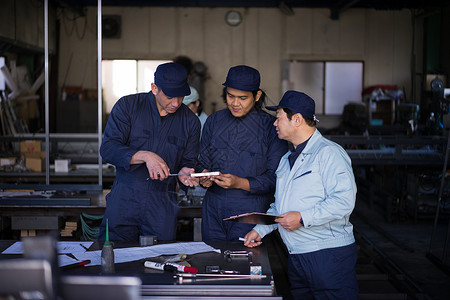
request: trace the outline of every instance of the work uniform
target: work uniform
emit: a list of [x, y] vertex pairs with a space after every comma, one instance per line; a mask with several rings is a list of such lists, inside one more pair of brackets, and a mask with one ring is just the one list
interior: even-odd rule
[[173, 113], [163, 117], [159, 114], [154, 95], [150, 92], [136, 94], [123, 97], [114, 105], [105, 130], [104, 138], [100, 151], [102, 158], [107, 162], [116, 166], [116, 177], [110, 193], [106, 197], [107, 205], [102, 225], [99, 239], [105, 239], [105, 223], [108, 218], [110, 240], [120, 240], [137, 241], [140, 235], [156, 235], [159, 240], [174, 240], [176, 231], [176, 217], [179, 209], [174, 188], [176, 184], [176, 177], [170, 177], [163, 181], [150, 179], [146, 163], [130, 165], [131, 158], [137, 151], [142, 150], [154, 152], [164, 160], [172, 173], [176, 173], [183, 167], [195, 168], [197, 160], [199, 147], [200, 125], [198, 118], [188, 107], [183, 104]]
[[201, 123], [201, 128], [203, 128], [206, 121], [208, 117], [208, 116], [203, 110], [199, 116], [198, 114], [198, 117]]
[[203, 241], [220, 240], [237, 240], [245, 235], [255, 225], [223, 221], [224, 218], [248, 212], [265, 212], [273, 200], [273, 195], [275, 187], [275, 171], [281, 157], [287, 150], [287, 143], [279, 139], [273, 125], [275, 118], [266, 112], [254, 108], [242, 118], [235, 118], [228, 109], [224, 109], [209, 116], [203, 129], [200, 154], [199, 158], [201, 167], [210, 171], [219, 171], [224, 174], [229, 174], [248, 179], [250, 186], [250, 192], [240, 189], [225, 189], [215, 184], [208, 188], [203, 202], [202, 219], [202, 237]]
[[[272, 225], [258, 225], [253, 228], [263, 237], [277, 228], [289, 252], [289, 276], [295, 299], [311, 299], [311, 292], [319, 299], [321, 295], [327, 295], [328, 299], [355, 299], [358, 290], [354, 268], [356, 263], [356, 248], [353, 233], [353, 226], [349, 221], [350, 215], [354, 208], [357, 188], [355, 182], [350, 159], [344, 149], [335, 143], [323, 137], [317, 129], [313, 134], [291, 169], [289, 162], [290, 151], [281, 158], [276, 174], [277, 179], [275, 197], [275, 201], [266, 213], [278, 215], [291, 211], [300, 211], [304, 226], [289, 232], [277, 223]], [[338, 294], [334, 294], [335, 290], [339, 290]]]

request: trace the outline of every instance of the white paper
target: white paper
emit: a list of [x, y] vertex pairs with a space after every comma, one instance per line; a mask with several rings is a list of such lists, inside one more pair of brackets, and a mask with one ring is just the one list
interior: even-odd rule
[[81, 252], [86, 252], [86, 250], [94, 243], [92, 242], [58, 242], [58, 254], [65, 254], [72, 253], [70, 254]]
[[[91, 246], [93, 242], [81, 242], [77, 241], [79, 242], [57, 242], [57, 248], [58, 254], [67, 254], [72, 253], [86, 252], [86, 249], [90, 247]], [[21, 242], [15, 242], [15, 243], [2, 252], [2, 254], [22, 254], [24, 253], [23, 248], [23, 243]]]
[[[90, 263], [85, 266], [88, 266], [101, 265], [101, 250], [98, 250], [94, 251], [87, 251], [83, 253], [77, 253], [73, 254], [79, 261], [90, 260]], [[117, 257], [116, 253], [117, 249], [114, 250], [115, 263], [117, 263]]]
[[65, 255], [58, 255], [58, 263], [59, 267], [61, 267], [72, 264], [79, 262], [78, 260], [68, 256], [64, 254]]
[[[162, 255], [167, 255], [184, 254], [191, 255], [206, 252], [212, 252], [221, 253], [220, 249], [216, 249], [202, 242], [185, 242], [183, 243], [176, 243], [155, 245], [146, 247], [142, 247], [120, 248], [114, 249], [114, 257], [115, 263], [120, 263], [134, 261], [151, 257], [156, 257]], [[79, 260], [89, 260], [92, 262], [86, 266], [101, 265], [101, 249], [96, 251], [87, 251], [83, 253], [74, 253], [74, 256]]]
[[[156, 257], [162, 255], [167, 255], [184, 254], [191, 255], [206, 252], [212, 252], [221, 253], [220, 249], [216, 249], [202, 242], [185, 242], [181, 243], [162, 244], [145, 247], [120, 248], [114, 249], [115, 263], [120, 263], [138, 260], [151, 257]], [[78, 261], [90, 260], [92, 262], [86, 266], [101, 265], [101, 250], [93, 251], [86, 251], [92, 244], [94, 242], [57, 242], [58, 254], [71, 254], [75, 256]], [[2, 254], [23, 254], [23, 242], [15, 242], [15, 243], [2, 252]], [[71, 264], [77, 261], [65, 255], [61, 255], [57, 258], [61, 259], [63, 263]], [[59, 266], [63, 266], [61, 261]]]

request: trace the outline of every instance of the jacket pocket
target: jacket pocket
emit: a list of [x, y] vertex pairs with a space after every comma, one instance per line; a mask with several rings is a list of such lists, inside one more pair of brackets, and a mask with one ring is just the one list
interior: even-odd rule
[[166, 162], [170, 168], [176, 167], [181, 160], [184, 153], [185, 144], [185, 140], [175, 136], [168, 136], [167, 141], [168, 142], [163, 151], [160, 155]]
[[294, 180], [301, 177], [312, 173], [312, 170], [308, 170], [310, 171], [305, 172], [300, 175], [296, 176], [293, 178]]

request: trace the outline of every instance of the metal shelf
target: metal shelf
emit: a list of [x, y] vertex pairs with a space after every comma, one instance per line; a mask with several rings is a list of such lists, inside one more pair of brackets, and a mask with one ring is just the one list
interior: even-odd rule
[[342, 146], [347, 152], [352, 160], [353, 165], [442, 165], [443, 163], [447, 138], [440, 136], [420, 136], [416, 137], [402, 136], [372, 136], [368, 137], [364, 136], [326, 136], [326, 137]]

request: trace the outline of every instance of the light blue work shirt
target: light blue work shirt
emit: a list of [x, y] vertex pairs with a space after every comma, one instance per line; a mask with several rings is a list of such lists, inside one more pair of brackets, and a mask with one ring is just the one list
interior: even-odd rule
[[320, 132], [316, 129], [303, 151], [299, 156], [291, 170], [288, 158], [291, 153], [290, 150], [282, 157], [276, 172], [277, 179], [276, 184], [275, 200], [266, 213], [278, 215], [291, 211], [297, 211], [301, 213], [304, 225], [293, 231], [288, 231], [277, 223], [272, 225], [258, 225], [253, 228], [263, 237], [277, 228], [290, 254], [299, 254], [317, 251], [323, 249], [345, 246], [354, 242], [353, 227], [349, 220], [351, 213], [354, 209], [357, 189], [349, 156], [341, 146], [323, 137]]

